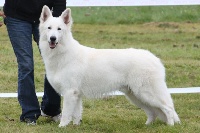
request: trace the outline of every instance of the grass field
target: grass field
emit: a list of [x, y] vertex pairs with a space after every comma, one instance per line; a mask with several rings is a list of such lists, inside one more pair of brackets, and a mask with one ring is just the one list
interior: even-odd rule
[[198, 22], [199, 18], [200, 6], [149, 6], [139, 7], [135, 6], [137, 7], [77, 7], [73, 7], [71, 8], [73, 12], [74, 16], [74, 19], [75, 23], [88, 24], [133, 24], [137, 23], [158, 22]]
[[[72, 30], [75, 39], [84, 45], [97, 48], [128, 48], [130, 47], [148, 49], [161, 59], [166, 68], [166, 81], [169, 88], [176, 87], [191, 87], [200, 86], [200, 48], [200, 27], [199, 18], [200, 6], [164, 6], [160, 7], [88, 7], [72, 8], [72, 12], [74, 23]], [[70, 125], [65, 128], [58, 128], [58, 123], [51, 122], [48, 118], [39, 118], [37, 127], [28, 127], [24, 124], [19, 122], [19, 116], [21, 111], [18, 102], [16, 98], [0, 98], [0, 131], [6, 133], [17, 132], [15, 133], [30, 132], [36, 133], [39, 132], [56, 132], [60, 133], [64, 132], [77, 133], [125, 133], [141, 132], [148, 133], [160, 132], [179, 133], [198, 133], [200, 130], [200, 94], [172, 94], [174, 101], [175, 107], [183, 124], [172, 127], [166, 125], [158, 120], [153, 124], [149, 126], [145, 126], [146, 117], [143, 111], [132, 105], [122, 96], [112, 97], [108, 99], [98, 100], [88, 100], [84, 99], [84, 103], [83, 122], [81, 126], [76, 126]], [[0, 27], [0, 88], [1, 92], [16, 92], [17, 88], [17, 64], [6, 30], [6, 26]], [[35, 64], [35, 79], [37, 91], [43, 91], [43, 86], [44, 66], [37, 47], [34, 42]]]

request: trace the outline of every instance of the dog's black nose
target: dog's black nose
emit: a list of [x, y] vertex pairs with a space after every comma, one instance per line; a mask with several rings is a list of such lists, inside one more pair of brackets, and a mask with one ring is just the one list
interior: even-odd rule
[[53, 43], [56, 39], [56, 37], [55, 36], [51, 36], [50, 39]]

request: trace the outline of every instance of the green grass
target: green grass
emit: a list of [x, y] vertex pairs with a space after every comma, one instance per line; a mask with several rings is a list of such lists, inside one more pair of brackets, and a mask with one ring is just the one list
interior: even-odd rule
[[73, 16], [74, 16], [74, 21], [75, 23], [88, 24], [132, 24], [138, 23], [157, 22], [198, 22], [200, 18], [199, 19], [200, 6], [196, 5], [198, 6], [158, 6], [130, 7], [71, 7]]
[[145, 125], [146, 117], [145, 113], [140, 109], [132, 105], [122, 96], [113, 97], [108, 99], [98, 100], [88, 100], [84, 99], [83, 123], [79, 126], [75, 126], [71, 124], [64, 128], [58, 128], [58, 123], [55, 123], [50, 120], [51, 119], [40, 117], [38, 121], [38, 125], [33, 127], [32, 126], [28, 126], [24, 123], [20, 123], [18, 118], [20, 113], [20, 109], [17, 101], [15, 98], [11, 99], [1, 99], [0, 102], [1, 113], [0, 118], [0, 131], [7, 133], [16, 133], [29, 132], [33, 133], [42, 132], [40, 133], [49, 132], [55, 132], [60, 133], [64, 132], [77, 133], [130, 133], [139, 133], [137, 132], [146, 133], [158, 133], [156, 132], [165, 133], [198, 133], [200, 129], [200, 122], [199, 124], [200, 115], [199, 106], [200, 102], [198, 94], [172, 94], [176, 108], [176, 109], [182, 121], [181, 125], [169, 126], [165, 125], [162, 121], [156, 120], [152, 125], [148, 126]]
[[[166, 68], [166, 80], [168, 87], [181, 87], [200, 86], [200, 39], [199, 6], [162, 6], [160, 7], [86, 7], [72, 8], [72, 13], [74, 20], [74, 24], [72, 30], [75, 39], [79, 40], [80, 43], [87, 46], [98, 48], [141, 48], [149, 50], [159, 57], [162, 61]], [[149, 126], [145, 126], [146, 117], [144, 112], [131, 104], [122, 96], [113, 97], [108, 99], [98, 100], [84, 100], [83, 123], [79, 126], [70, 125], [65, 128], [58, 128], [58, 123], [52, 122], [48, 119], [40, 117], [37, 126], [31, 127], [19, 122], [19, 117], [21, 110], [16, 98], [0, 98], [0, 131], [5, 133], [38, 132], [56, 132], [60, 133], [64, 132], [77, 133], [125, 133], [123, 132], [132, 133], [136, 132], [151, 133], [160, 132], [179, 133], [198, 133], [200, 130], [200, 98], [199, 93], [195, 94], [172, 94], [174, 100], [175, 106], [182, 122], [182, 125], [175, 125], [174, 127], [168, 126], [158, 120], [153, 124]], [[17, 88], [17, 66], [16, 59], [11, 46], [6, 30], [4, 25], [0, 30], [0, 86], [1, 92], [16, 92]], [[36, 91], [43, 91], [44, 66], [37, 47], [34, 42], [35, 74]]]

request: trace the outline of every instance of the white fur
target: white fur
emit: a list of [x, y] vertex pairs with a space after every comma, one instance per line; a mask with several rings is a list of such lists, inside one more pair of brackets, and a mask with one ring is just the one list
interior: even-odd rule
[[[178, 115], [175, 111], [172, 99], [167, 90], [167, 87], [165, 81], [165, 70], [161, 62], [158, 58], [148, 51], [140, 49], [96, 49], [87, 47], [80, 44], [73, 37], [71, 31], [72, 20], [71, 15], [71, 9], [66, 9], [59, 18], [52, 17], [51, 12], [48, 7], [44, 6], [40, 19], [40, 45], [39, 45], [44, 62], [48, 80], [57, 92], [63, 96], [63, 105], [61, 121], [59, 125], [60, 127], [68, 125], [72, 120], [74, 124], [80, 124], [82, 117], [82, 95], [91, 98], [101, 98], [103, 94], [118, 90], [124, 92], [127, 98], [133, 103], [144, 110], [148, 117], [146, 124], [149, 124], [153, 122], [157, 116], [169, 125], [173, 125], [180, 122]], [[50, 36], [55, 36], [57, 45], [53, 50], [49, 46]]]

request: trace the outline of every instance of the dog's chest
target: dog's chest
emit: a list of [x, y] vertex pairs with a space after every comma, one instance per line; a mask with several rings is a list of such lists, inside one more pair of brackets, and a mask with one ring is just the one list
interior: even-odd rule
[[49, 74], [49, 76], [47, 72], [47, 74], [48, 76], [47, 77], [49, 81], [49, 82], [55, 90], [57, 92], [60, 94], [62, 94], [62, 93], [61, 89], [60, 91], [62, 84], [61, 82], [62, 82], [58, 76], [56, 75]]

